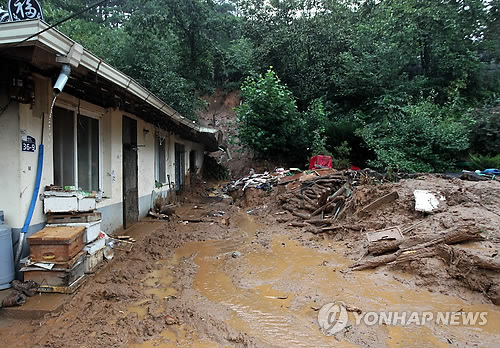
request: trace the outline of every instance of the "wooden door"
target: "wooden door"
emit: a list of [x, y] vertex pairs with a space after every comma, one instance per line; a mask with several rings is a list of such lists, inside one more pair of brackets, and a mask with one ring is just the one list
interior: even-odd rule
[[137, 155], [137, 121], [128, 117], [124, 116], [123, 119], [122, 133], [123, 139], [123, 222], [124, 228], [128, 228], [138, 221], [138, 178]]

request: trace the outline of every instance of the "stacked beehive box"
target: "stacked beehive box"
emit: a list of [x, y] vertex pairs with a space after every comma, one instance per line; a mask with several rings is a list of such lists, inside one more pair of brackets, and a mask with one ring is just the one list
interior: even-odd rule
[[59, 227], [47, 227], [27, 238], [30, 249], [30, 255], [23, 268], [25, 280], [32, 280], [40, 284], [40, 291], [55, 292], [70, 292], [84, 281], [84, 263], [86, 254], [83, 250], [84, 245], [83, 238], [85, 231], [85, 227], [75, 227], [61, 226]]
[[101, 231], [101, 213], [96, 211], [96, 202], [97, 194], [94, 192], [87, 192], [69, 189], [63, 190], [59, 187], [52, 186], [45, 189], [44, 196], [44, 209], [47, 216], [47, 222], [49, 226], [62, 226], [85, 227], [85, 231], [83, 240], [85, 245], [84, 250], [86, 253], [84, 264], [84, 269], [85, 273], [93, 273], [103, 261], [103, 253], [105, 246], [104, 234]]
[[101, 231], [101, 213], [95, 211], [96, 207], [96, 194], [73, 190], [64, 190], [59, 187], [46, 187], [44, 194], [44, 210], [47, 215], [47, 226], [42, 230], [29, 237], [28, 242], [30, 249], [30, 256], [28, 260], [24, 260], [23, 268], [25, 280], [31, 279], [42, 285], [39, 290], [49, 292], [73, 292], [84, 280], [85, 273], [93, 273], [99, 267], [103, 260], [103, 253], [105, 246], [104, 235]]

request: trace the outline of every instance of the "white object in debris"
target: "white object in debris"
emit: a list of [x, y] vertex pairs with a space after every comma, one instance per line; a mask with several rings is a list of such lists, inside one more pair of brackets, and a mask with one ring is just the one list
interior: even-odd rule
[[52, 263], [33, 263], [34, 266], [44, 269], [48, 270], [52, 270], [52, 268], [56, 265]]
[[105, 239], [106, 238], [100, 238], [95, 241], [87, 245], [82, 249], [86, 251], [87, 251], [88, 254], [92, 255], [98, 251], [106, 246]]
[[430, 192], [426, 190], [416, 190], [414, 191], [415, 203], [415, 210], [421, 212], [431, 212], [439, 207], [439, 202], [435, 195]]
[[107, 246], [103, 249], [103, 256], [108, 260], [114, 259], [113, 258], [114, 254], [114, 250], [111, 247]]

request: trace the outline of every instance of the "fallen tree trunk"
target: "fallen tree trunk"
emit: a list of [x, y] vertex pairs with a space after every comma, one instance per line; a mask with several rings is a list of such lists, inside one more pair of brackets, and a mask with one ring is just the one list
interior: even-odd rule
[[436, 253], [444, 259], [448, 264], [452, 264], [458, 267], [467, 269], [473, 267], [493, 271], [500, 272], [500, 259], [497, 257], [487, 257], [480, 255], [461, 249], [447, 245], [440, 245], [435, 247]]
[[[476, 231], [472, 231], [467, 228], [463, 228], [451, 232], [437, 238], [434, 238], [427, 242], [421, 243], [411, 247], [399, 249], [403, 241], [384, 241], [384, 243], [374, 244], [368, 248], [369, 252], [375, 255], [394, 250], [398, 250], [396, 252], [388, 255], [378, 256], [369, 259], [361, 260], [349, 267], [354, 270], [360, 270], [370, 268], [374, 268], [387, 263], [396, 264], [418, 260], [423, 258], [437, 256], [440, 250], [447, 247], [450, 248], [447, 244], [454, 244], [462, 242], [483, 239], [481, 235]], [[476, 262], [477, 265], [483, 264], [486, 267], [496, 268], [496, 264], [492, 263], [488, 260], [479, 258]]]
[[349, 267], [350, 268], [354, 271], [356, 271], [373, 268], [395, 261], [398, 257], [400, 252], [399, 251], [397, 252], [392, 254], [380, 256], [375, 257], [357, 262]]
[[389, 240], [387, 241], [379, 241], [372, 243], [368, 246], [368, 250], [369, 254], [378, 255], [380, 255], [389, 252], [398, 250], [403, 240]]
[[442, 243], [447, 244], [455, 244], [467, 241], [475, 241], [484, 239], [476, 229], [472, 231], [467, 227], [452, 231], [440, 237], [434, 238], [427, 242], [422, 243], [414, 246], [402, 249], [402, 251], [408, 251], [426, 248]]

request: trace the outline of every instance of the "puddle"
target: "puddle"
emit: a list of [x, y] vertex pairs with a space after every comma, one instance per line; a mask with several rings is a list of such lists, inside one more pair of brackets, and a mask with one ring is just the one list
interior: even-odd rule
[[[320, 332], [317, 322], [317, 312], [310, 308], [339, 300], [367, 311], [441, 311], [488, 312], [488, 322], [486, 326], [467, 327], [439, 325], [434, 331], [426, 327], [404, 326], [380, 326], [376, 328], [379, 343], [386, 339], [387, 346], [400, 347], [439, 347], [447, 344], [447, 337], [464, 343], [470, 335], [486, 335], [489, 342], [499, 338], [500, 313], [494, 305], [477, 304], [471, 305], [459, 299], [421, 289], [413, 290], [393, 279], [391, 273], [386, 276], [370, 271], [357, 272], [345, 275], [341, 271], [353, 262], [342, 256], [344, 252], [340, 246], [332, 244], [332, 252], [327, 253], [305, 247], [283, 236], [274, 236], [270, 250], [251, 242], [260, 226], [247, 214], [234, 216], [232, 220], [240, 229], [240, 233], [230, 240], [191, 242], [176, 250], [176, 259], [196, 255], [193, 260], [199, 267], [192, 286], [211, 301], [224, 304], [234, 312], [228, 323], [232, 327], [275, 347], [328, 347], [335, 346], [342, 347], [357, 346], [341, 338], [327, 337]], [[232, 277], [225, 272], [224, 266], [236, 264], [235, 274], [245, 279], [244, 284], [235, 284]], [[233, 259], [228, 255], [236, 249], [243, 254], [239, 259]], [[349, 314], [350, 323], [354, 323], [354, 316]]]
[[421, 348], [432, 347], [446, 348], [449, 347], [449, 344], [443, 342], [438, 339], [432, 332], [430, 328], [426, 327], [414, 327], [410, 330], [397, 326], [388, 326], [388, 337], [385, 342], [388, 347], [399, 347], [403, 348], [410, 347], [417, 347]]
[[129, 345], [129, 348], [169, 348], [173, 347], [214, 348], [221, 348], [222, 346], [207, 340], [200, 340], [199, 338], [191, 336], [192, 328], [187, 325], [182, 325], [170, 328], [163, 331], [158, 338], [139, 344], [133, 344]]
[[127, 311], [131, 313], [137, 313], [139, 319], [141, 320], [145, 318], [148, 313], [148, 306], [151, 302], [151, 300], [149, 299], [146, 299], [138, 301], [132, 305], [127, 307]]

